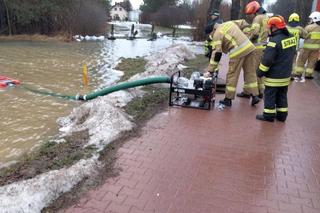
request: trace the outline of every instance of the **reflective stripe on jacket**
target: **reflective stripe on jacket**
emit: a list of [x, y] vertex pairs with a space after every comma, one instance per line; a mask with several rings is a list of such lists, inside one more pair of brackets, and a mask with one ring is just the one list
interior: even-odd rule
[[212, 39], [212, 45], [213, 49], [217, 52], [222, 52], [229, 55], [230, 58], [234, 58], [238, 57], [239, 58], [247, 55], [256, 49], [255, 48], [254, 46], [245, 35], [234, 22], [230, 21], [222, 24], [218, 26], [218, 28], [213, 32]]
[[307, 33], [301, 26], [291, 27], [292, 26], [287, 26], [289, 32], [296, 38], [297, 42], [297, 49], [299, 48], [299, 44], [300, 38], [306, 38], [308, 34]]
[[320, 48], [320, 26], [318, 24], [314, 23], [305, 27], [305, 31], [308, 33], [304, 43], [303, 48], [306, 49], [319, 50]]
[[265, 76], [264, 82], [266, 86], [273, 87], [277, 87], [288, 86], [290, 83], [290, 77], [292, 70], [293, 59], [296, 52], [297, 39], [292, 35], [288, 35], [281, 30], [278, 30], [272, 34], [266, 48], [261, 62], [258, 69], [257, 74], [260, 77]]
[[249, 35], [249, 39], [254, 43], [256, 47], [260, 49], [264, 48], [264, 46], [260, 44], [262, 43], [266, 43], [268, 39], [268, 33], [267, 22], [269, 18], [266, 14], [258, 14], [253, 20], [252, 26], [251, 26]]

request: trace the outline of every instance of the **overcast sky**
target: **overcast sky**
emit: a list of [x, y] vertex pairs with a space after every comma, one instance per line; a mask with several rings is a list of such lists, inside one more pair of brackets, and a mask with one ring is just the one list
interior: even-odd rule
[[[143, 2], [143, 0], [130, 0], [130, 1], [132, 4], [134, 9], [138, 9], [139, 7]], [[266, 0], [264, 1], [268, 4], [274, 3], [274, 2], [278, 0]], [[123, 0], [112, 0], [113, 5], [115, 2], [120, 2]]]
[[271, 4], [277, 1], [278, 0], [265, 0], [266, 5], [267, 4]]

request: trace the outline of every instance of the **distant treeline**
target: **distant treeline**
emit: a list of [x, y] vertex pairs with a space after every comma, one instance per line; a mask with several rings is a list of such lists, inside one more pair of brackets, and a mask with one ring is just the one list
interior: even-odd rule
[[[195, 15], [193, 19], [193, 25], [197, 27], [197, 29], [193, 35], [195, 40], [202, 40], [205, 38], [204, 27], [206, 25], [208, 18], [207, 14], [213, 9], [219, 9], [221, 15], [224, 21], [237, 19], [246, 18], [244, 11], [245, 7], [251, 0], [234, 0], [230, 1], [218, 0], [198, 0], [200, 1], [193, 1], [196, 2], [194, 6], [195, 10]], [[301, 18], [301, 25], [303, 26], [307, 24], [312, 7], [313, 0], [277, 0], [272, 4], [265, 8], [268, 12], [284, 16], [287, 20], [291, 13], [297, 12]], [[268, 1], [261, 0], [257, 0], [261, 5]], [[231, 2], [231, 5], [222, 3]]]
[[301, 19], [301, 23], [303, 26], [307, 24], [309, 20], [309, 16], [312, 11], [312, 6], [313, 0], [283, 0], [279, 1], [279, 0], [272, 5], [268, 9], [275, 14], [279, 14], [285, 17], [286, 21], [290, 15], [295, 12], [299, 14]]
[[84, 35], [91, 35], [104, 34], [106, 30], [106, 26], [108, 17], [108, 13], [110, 6], [110, 1], [106, 0], [25, 0], [0, 0], [0, 34], [14, 35], [15, 34], [34, 34], [36, 33], [48, 35], [53, 35], [62, 33], [69, 35], [81, 34]]

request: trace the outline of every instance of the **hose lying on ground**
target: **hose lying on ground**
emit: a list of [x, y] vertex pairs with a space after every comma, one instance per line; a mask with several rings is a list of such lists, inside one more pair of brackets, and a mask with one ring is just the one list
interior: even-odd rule
[[72, 96], [60, 94], [51, 92], [43, 91], [31, 88], [25, 85], [21, 85], [21, 88], [25, 89], [34, 93], [55, 97], [71, 100], [80, 100], [85, 101], [94, 99], [100, 96], [102, 96], [118, 91], [136, 87], [160, 83], [170, 83], [170, 77], [152, 77], [148, 78], [127, 82], [120, 83], [116, 85], [108, 87], [98, 91], [89, 94]]

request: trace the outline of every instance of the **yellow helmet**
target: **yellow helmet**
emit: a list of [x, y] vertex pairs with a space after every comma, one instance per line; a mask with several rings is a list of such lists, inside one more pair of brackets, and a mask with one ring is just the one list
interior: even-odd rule
[[290, 15], [288, 21], [289, 22], [294, 22], [292, 21], [300, 22], [300, 16], [296, 13], [294, 13]]

